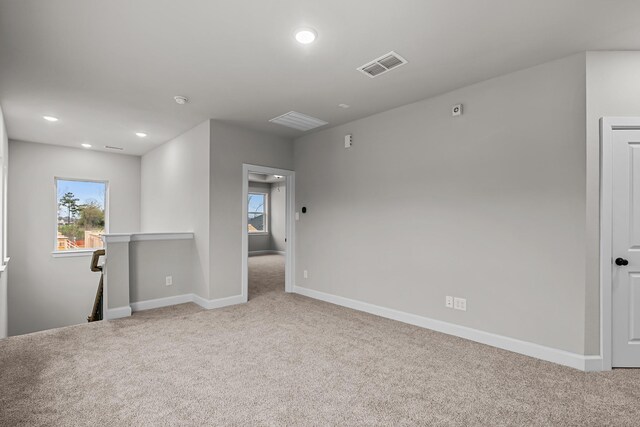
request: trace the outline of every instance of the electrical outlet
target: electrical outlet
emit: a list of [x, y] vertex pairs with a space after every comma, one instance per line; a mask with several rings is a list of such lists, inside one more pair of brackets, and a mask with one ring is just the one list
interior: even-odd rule
[[466, 311], [466, 300], [467, 299], [455, 297], [457, 298], [454, 298], [454, 309], [464, 311]]
[[303, 272], [303, 276], [306, 280], [308, 277], [308, 272], [309, 271], [305, 270]]
[[165, 281], [165, 285], [167, 286], [171, 286], [173, 285], [173, 281], [172, 276], [166, 276]]
[[448, 308], [453, 308], [454, 304], [454, 301], [452, 296], [446, 296], [445, 305]]

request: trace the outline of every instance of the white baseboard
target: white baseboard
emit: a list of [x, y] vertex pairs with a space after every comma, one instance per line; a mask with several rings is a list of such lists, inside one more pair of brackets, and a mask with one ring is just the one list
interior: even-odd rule
[[586, 356], [533, 343], [499, 335], [459, 325], [412, 314], [347, 298], [297, 286], [294, 286], [294, 292], [309, 297], [342, 306], [376, 315], [459, 337], [506, 350], [585, 371], [597, 371], [602, 370], [602, 356]]
[[120, 307], [109, 309], [107, 309], [105, 319], [110, 320], [127, 317], [131, 316], [131, 307], [129, 306], [122, 306], [124, 307]]
[[241, 304], [247, 302], [246, 298], [243, 297], [243, 295], [238, 295], [230, 297], [208, 300], [197, 295], [192, 294], [194, 298], [193, 301], [195, 303], [206, 309], [211, 309], [220, 308], [233, 305]]
[[285, 255], [286, 253], [285, 251], [267, 250], [260, 250], [258, 251], [252, 251], [248, 252], [248, 256], [254, 256], [270, 254], [276, 254]]
[[[186, 294], [131, 303], [130, 308], [129, 315], [131, 314], [131, 310], [135, 311], [139, 311], [170, 306], [191, 302], [195, 303], [206, 309], [214, 309], [247, 302], [245, 298], [241, 295], [223, 298], [209, 300], [192, 293]], [[120, 309], [128, 308], [127, 306]]]
[[584, 369], [580, 369], [586, 372], [598, 372], [608, 370], [611, 368], [605, 369], [603, 360], [602, 356], [598, 355], [584, 355], [586, 356], [577, 355], [584, 358]]
[[175, 305], [191, 302], [193, 302], [193, 294], [183, 294], [174, 296], [143, 301], [131, 303], [130, 305], [133, 312]]

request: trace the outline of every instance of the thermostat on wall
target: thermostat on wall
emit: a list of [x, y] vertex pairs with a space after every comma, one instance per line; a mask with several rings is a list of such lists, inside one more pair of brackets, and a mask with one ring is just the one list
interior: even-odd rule
[[457, 104], [452, 107], [452, 116], [460, 116], [462, 113], [462, 104]]

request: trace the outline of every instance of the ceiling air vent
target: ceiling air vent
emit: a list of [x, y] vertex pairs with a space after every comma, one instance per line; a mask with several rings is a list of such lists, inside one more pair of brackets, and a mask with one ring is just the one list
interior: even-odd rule
[[406, 60], [395, 52], [392, 51], [356, 69], [372, 78], [376, 77], [402, 65], [407, 64]]
[[121, 147], [112, 146], [106, 145], [105, 147], [106, 149], [117, 150], [123, 150], [123, 148]]
[[268, 121], [278, 124], [299, 130], [306, 131], [328, 124], [328, 122], [297, 112], [292, 111], [277, 117]]

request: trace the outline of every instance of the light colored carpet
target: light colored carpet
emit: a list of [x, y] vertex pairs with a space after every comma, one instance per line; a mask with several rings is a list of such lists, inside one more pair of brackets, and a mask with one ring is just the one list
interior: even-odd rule
[[621, 370], [598, 374], [585, 373], [423, 329], [283, 292], [283, 261], [281, 256], [251, 257], [251, 299], [249, 304], [208, 311], [191, 304], [136, 313], [131, 318], [76, 326], [0, 340], [0, 425], [63, 426], [99, 424], [113, 426], [150, 425], [291, 425], [434, 425], [453, 426], [548, 425], [567, 426], [638, 425], [640, 421], [640, 370]]

